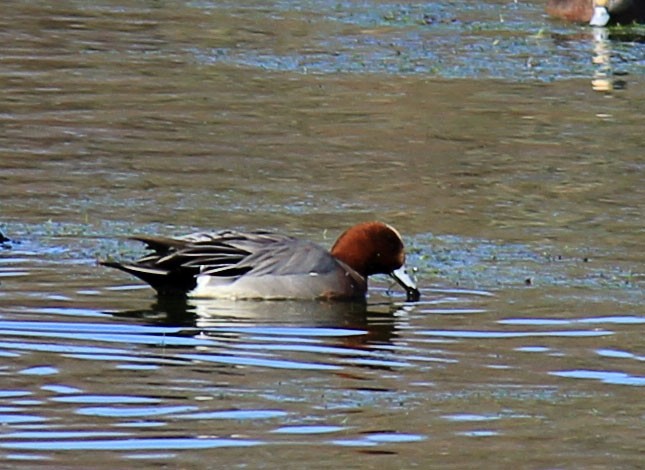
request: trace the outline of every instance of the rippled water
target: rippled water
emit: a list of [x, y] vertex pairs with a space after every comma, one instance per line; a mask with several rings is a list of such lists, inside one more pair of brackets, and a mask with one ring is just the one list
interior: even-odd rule
[[[547, 20], [541, 2], [322, 2], [6, 2], [0, 24], [0, 229], [11, 241], [0, 241], [0, 456], [4, 468], [56, 467], [61, 468], [239, 468], [429, 468], [636, 468], [642, 465], [644, 290], [642, 117], [645, 113], [642, 27], [597, 31]], [[368, 303], [157, 301], [151, 290], [122, 274], [95, 265], [98, 258], [137, 256], [142, 248], [122, 238], [129, 233], [178, 234], [198, 229], [273, 228], [330, 245], [344, 227], [372, 217], [390, 222], [403, 232], [422, 292], [422, 302], [406, 305], [403, 293], [383, 277], [373, 280]]]

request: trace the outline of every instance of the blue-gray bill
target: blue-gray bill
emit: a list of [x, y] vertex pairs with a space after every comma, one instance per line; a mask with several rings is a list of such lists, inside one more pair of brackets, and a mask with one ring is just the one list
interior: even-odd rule
[[406, 292], [407, 300], [409, 302], [417, 302], [420, 298], [420, 292], [417, 287], [416, 284], [407, 273], [404, 267], [402, 267], [389, 274], [397, 283], [403, 287]]

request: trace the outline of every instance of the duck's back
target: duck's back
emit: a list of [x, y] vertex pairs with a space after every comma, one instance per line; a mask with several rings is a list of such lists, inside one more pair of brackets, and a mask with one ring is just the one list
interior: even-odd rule
[[[363, 298], [366, 290], [366, 281], [350, 268], [331, 255], [326, 249], [314, 243], [288, 237], [279, 237], [257, 243], [246, 240], [235, 246], [249, 253], [244, 259], [227, 269], [206, 269], [197, 276], [195, 289], [188, 293], [192, 297], [248, 299], [254, 298], [271, 299], [336, 298]], [[241, 275], [228, 275], [233, 270], [244, 273]]]
[[225, 231], [213, 233], [195, 233], [175, 238], [141, 236], [132, 238], [146, 243], [152, 252], [131, 263], [122, 263], [107, 261], [102, 264], [120, 269], [136, 276], [148, 283], [161, 295], [185, 294], [191, 297], [240, 299], [245, 298], [283, 299], [290, 298], [359, 298], [364, 296], [367, 287], [365, 279], [317, 244], [287, 236], [264, 231], [252, 232]]

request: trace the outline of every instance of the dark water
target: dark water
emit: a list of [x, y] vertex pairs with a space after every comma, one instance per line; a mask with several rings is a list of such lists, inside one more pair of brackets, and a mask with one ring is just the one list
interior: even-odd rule
[[[542, 2], [320, 2], [4, 2], [0, 20], [0, 230], [14, 241], [0, 244], [0, 460], [2, 468], [212, 468], [475, 468], [638, 468], [642, 463], [644, 416], [643, 286], [645, 198], [642, 117], [645, 113], [643, 28], [637, 27], [599, 32], [546, 19]], [[404, 304], [404, 295], [384, 278], [373, 280], [367, 306], [310, 302], [157, 302], [152, 292], [125, 275], [96, 266], [97, 258], [136, 256], [141, 248], [121, 238], [130, 233], [178, 234], [198, 229], [272, 228], [328, 244], [348, 225], [375, 217], [391, 223], [403, 232], [423, 295], [420, 304]]]

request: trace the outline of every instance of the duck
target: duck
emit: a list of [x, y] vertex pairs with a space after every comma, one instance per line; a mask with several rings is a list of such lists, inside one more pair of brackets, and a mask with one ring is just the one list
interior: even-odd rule
[[176, 237], [150, 236], [145, 235], [128, 237], [146, 245], [149, 252], [133, 262], [106, 260], [98, 261], [101, 265], [118, 269], [135, 276], [150, 285], [161, 296], [239, 300], [246, 299], [292, 299], [365, 300], [369, 275], [388, 274], [405, 290], [407, 301], [414, 302], [420, 300], [420, 291], [405, 269], [405, 247], [400, 233], [390, 225], [377, 221], [369, 221], [352, 226], [340, 235], [329, 251], [316, 243], [279, 233], [263, 230], [247, 232], [232, 230], [193, 233]]
[[645, 1], [641, 0], [549, 0], [547, 4], [546, 10], [549, 15], [558, 18], [574, 22], [587, 23], [593, 26], [605, 26], [609, 24], [629, 24], [635, 22], [641, 22], [645, 21]]

